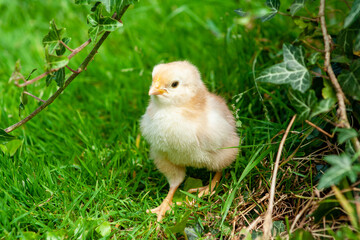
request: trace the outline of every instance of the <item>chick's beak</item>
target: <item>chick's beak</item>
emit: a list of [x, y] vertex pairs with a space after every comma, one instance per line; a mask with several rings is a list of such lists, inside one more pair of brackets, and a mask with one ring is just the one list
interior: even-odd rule
[[149, 91], [149, 95], [161, 95], [167, 92], [165, 89], [160, 88], [157, 86], [151, 86], [150, 90]]

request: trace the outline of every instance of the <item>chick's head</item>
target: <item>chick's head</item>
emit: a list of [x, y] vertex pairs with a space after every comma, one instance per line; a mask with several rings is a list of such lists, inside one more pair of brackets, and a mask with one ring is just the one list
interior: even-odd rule
[[161, 104], [168, 105], [180, 105], [185, 104], [198, 94], [199, 91], [206, 89], [206, 88], [201, 79], [200, 74], [198, 70], [195, 66], [190, 63], [186, 61], [178, 61], [169, 63], [156, 65], [153, 70], [152, 75], [152, 84], [149, 93], [153, 100]]

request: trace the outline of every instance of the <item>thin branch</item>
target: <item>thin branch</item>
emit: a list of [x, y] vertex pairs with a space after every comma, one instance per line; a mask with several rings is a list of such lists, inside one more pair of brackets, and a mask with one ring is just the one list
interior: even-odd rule
[[23, 92], [23, 93], [32, 97], [39, 101], [40, 101], [45, 103], [46, 101], [37, 97], [34, 95], [26, 91]]
[[320, 49], [313, 46], [305, 40], [301, 40], [305, 45], [314, 50], [318, 52], [325, 53], [325, 50]]
[[[346, 98], [338, 81], [333, 71], [332, 67], [330, 63], [330, 42], [331, 40], [329, 35], [328, 35], [325, 18], [325, 0], [320, 0], [319, 14], [322, 32], [324, 41], [325, 49], [325, 61], [324, 66], [330, 78], [330, 80], [335, 90], [338, 101], [339, 106], [338, 108], [338, 112], [340, 116], [340, 126], [346, 128], [350, 128], [350, 125], [347, 116], [345, 102]], [[356, 152], [360, 152], [360, 143], [356, 136], [350, 139]]]
[[329, 79], [329, 77], [321, 74], [314, 71], [310, 71], [312, 74], [318, 77], [325, 78], [325, 79]]
[[83, 70], [80, 71], [76, 70], [74, 70], [67, 65], [66, 64], [66, 68], [70, 70], [71, 72], [75, 73], [79, 73]]
[[[93, 58], [99, 48], [110, 34], [110, 32], [106, 31], [99, 40], [88, 55], [81, 64], [79, 68], [78, 69], [79, 73], [74, 73], [65, 81], [64, 86], [59, 88], [52, 96], [39, 107], [34, 111], [26, 117], [17, 123], [5, 129], [4, 131], [8, 133], [11, 132], [26, 123], [34, 117], [54, 101], [64, 90], [81, 72], [84, 68], [85, 69], [90, 62]], [[117, 15], [118, 17], [119, 20], [128, 8], [130, 6], [128, 5], [123, 8], [121, 12]]]
[[334, 133], [331, 135], [327, 132], [313, 123], [307, 120], [305, 120], [306, 123], [311, 126], [318, 130], [318, 131], [331, 138], [335, 137], [334, 136]]
[[72, 52], [75, 50], [72, 49], [66, 44], [61, 40], [60, 39], [60, 43], [66, 48], [70, 51]]
[[274, 201], [276, 182], [276, 178], [278, 170], [281, 154], [287, 137], [294, 122], [296, 118], [296, 115], [294, 115], [291, 120], [288, 126], [280, 143], [275, 163], [273, 172], [272, 177], [270, 192], [269, 204], [268, 207], [264, 220], [263, 229], [264, 227], [264, 238], [266, 239], [270, 239], [271, 235], [272, 221], [272, 214], [274, 205]]
[[289, 17], [301, 19], [315, 22], [317, 22], [320, 20], [317, 18], [312, 18], [301, 16], [293, 16], [289, 14], [278, 11], [277, 13], [283, 16], [289, 16]]
[[16, 86], [20, 87], [24, 87], [33, 83], [45, 77], [49, 74], [58, 70], [60, 69], [53, 69], [40, 75], [33, 79], [26, 81], [24, 82], [26, 83], [21, 84], [17, 84], [15, 83]]
[[91, 39], [88, 39], [87, 41], [82, 44], [82, 45], [73, 50], [72, 49], [72, 53], [67, 57], [70, 59], [73, 57], [82, 50], [88, 45], [91, 43]]

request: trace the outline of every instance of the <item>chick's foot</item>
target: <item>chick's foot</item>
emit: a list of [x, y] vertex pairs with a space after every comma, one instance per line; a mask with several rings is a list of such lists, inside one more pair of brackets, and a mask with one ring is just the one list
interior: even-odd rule
[[210, 192], [210, 195], [212, 195], [215, 187], [217, 185], [221, 178], [222, 174], [222, 172], [216, 172], [216, 173], [210, 184], [206, 186], [198, 188], [193, 188], [188, 190], [189, 193], [194, 193], [198, 192], [198, 197], [203, 197], [201, 196], [208, 195]]
[[156, 213], [157, 215], [157, 221], [160, 222], [164, 217], [166, 212], [171, 209], [172, 201], [174, 195], [178, 186], [174, 187], [170, 187], [169, 191], [167, 196], [160, 205], [156, 208], [149, 210], [145, 211], [148, 213]]

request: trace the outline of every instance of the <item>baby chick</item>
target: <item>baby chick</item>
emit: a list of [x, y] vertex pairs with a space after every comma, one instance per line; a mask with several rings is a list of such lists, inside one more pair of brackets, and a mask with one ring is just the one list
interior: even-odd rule
[[236, 131], [234, 118], [223, 99], [209, 92], [201, 79], [198, 69], [188, 61], [177, 61], [155, 66], [152, 73], [152, 83], [149, 93], [151, 99], [146, 111], [141, 120], [141, 130], [144, 137], [150, 144], [150, 155], [159, 171], [163, 173], [169, 182], [170, 188], [167, 196], [159, 207], [151, 210], [152, 213], [157, 213], [157, 220], [161, 221], [171, 204], [174, 193], [185, 177], [185, 166], [200, 168], [205, 168], [216, 173], [209, 186], [196, 189], [190, 189], [189, 193], [199, 191], [199, 196], [211, 192], [221, 178], [222, 170], [231, 164], [235, 159], [238, 153], [239, 138]]

